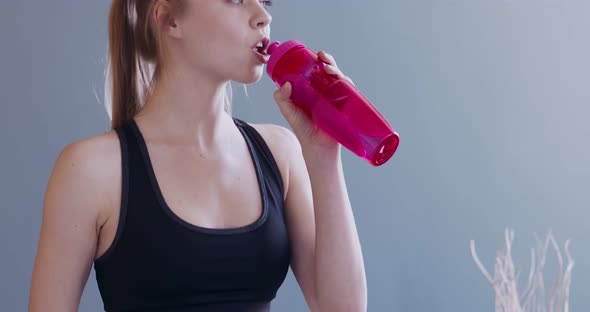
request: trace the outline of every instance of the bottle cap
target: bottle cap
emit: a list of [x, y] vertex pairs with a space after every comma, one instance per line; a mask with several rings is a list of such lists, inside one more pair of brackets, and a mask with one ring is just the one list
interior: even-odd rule
[[270, 56], [267, 66], [267, 72], [272, 79], [273, 75], [272, 74], [278, 62], [281, 58], [286, 53], [293, 48], [301, 46], [305, 46], [300, 42], [295, 40], [292, 40], [281, 43], [277, 41], [271, 43], [267, 48], [267, 52]]

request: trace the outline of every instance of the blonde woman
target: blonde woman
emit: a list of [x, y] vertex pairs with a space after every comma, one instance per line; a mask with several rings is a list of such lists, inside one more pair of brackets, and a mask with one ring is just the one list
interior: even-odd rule
[[[270, 305], [291, 267], [311, 311], [365, 311], [367, 303], [366, 279], [360, 245], [343, 175], [339, 144], [313, 125], [289, 100], [290, 84], [274, 92], [274, 98], [293, 131], [272, 124], [251, 124], [232, 116], [227, 86], [230, 81], [248, 84], [260, 81], [268, 56], [265, 51], [269, 41], [271, 17], [267, 9], [270, 1], [246, 0], [113, 0], [109, 20], [109, 46], [112, 129], [107, 133], [68, 144], [60, 154], [50, 177], [45, 196], [41, 233], [30, 290], [29, 312], [77, 311], [90, 270], [94, 268], [105, 311], [270, 311]], [[330, 72], [346, 79], [330, 55], [320, 52]]]

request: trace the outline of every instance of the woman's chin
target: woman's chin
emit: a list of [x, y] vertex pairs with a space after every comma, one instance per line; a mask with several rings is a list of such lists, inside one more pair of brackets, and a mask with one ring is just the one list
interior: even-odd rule
[[250, 84], [258, 82], [262, 79], [263, 73], [263, 67], [258, 67], [254, 69], [253, 69], [249, 72], [243, 75], [241, 75], [237, 79], [233, 79], [237, 82], [244, 84]]

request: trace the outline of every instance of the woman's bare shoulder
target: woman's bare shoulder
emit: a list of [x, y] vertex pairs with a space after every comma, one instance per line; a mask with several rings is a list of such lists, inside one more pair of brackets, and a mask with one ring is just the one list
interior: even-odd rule
[[66, 165], [68, 164], [75, 168], [77, 172], [85, 174], [87, 178], [98, 179], [109, 177], [120, 162], [120, 141], [115, 131], [109, 131], [98, 135], [81, 139], [67, 144], [61, 151], [56, 164]]
[[274, 156], [286, 164], [288, 164], [289, 157], [292, 157], [292, 153], [300, 149], [299, 141], [291, 130], [283, 126], [268, 123], [266, 124], [249, 124], [259, 132], [271, 150]]
[[120, 188], [118, 181], [121, 177], [121, 151], [119, 139], [115, 131], [109, 131], [98, 135], [81, 139], [70, 143], [63, 148], [57, 159], [49, 183], [73, 186], [77, 192], [96, 204], [87, 206], [90, 209], [97, 209], [97, 211], [87, 211], [95, 214], [99, 218], [98, 222], [105, 216], [105, 212], [116, 202], [117, 193]]
[[289, 169], [292, 163], [301, 152], [301, 147], [297, 138], [291, 130], [283, 126], [268, 123], [266, 124], [249, 124], [259, 132], [269, 147], [283, 177], [283, 183], [285, 187], [285, 192], [288, 188], [289, 184]]

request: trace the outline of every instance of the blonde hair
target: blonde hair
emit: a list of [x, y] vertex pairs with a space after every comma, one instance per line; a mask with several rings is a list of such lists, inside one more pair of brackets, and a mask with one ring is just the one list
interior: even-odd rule
[[[160, 63], [161, 51], [158, 40], [150, 19], [154, 8], [155, 0], [113, 0], [110, 8], [108, 30], [108, 55], [105, 76], [104, 101], [111, 123], [111, 129], [116, 128], [133, 118], [137, 114], [153, 91], [154, 85], [161, 72]], [[225, 111], [231, 115], [231, 107], [233, 95], [231, 83], [227, 83], [224, 101]], [[183, 0], [170, 1], [175, 4], [175, 8], [181, 9]]]

